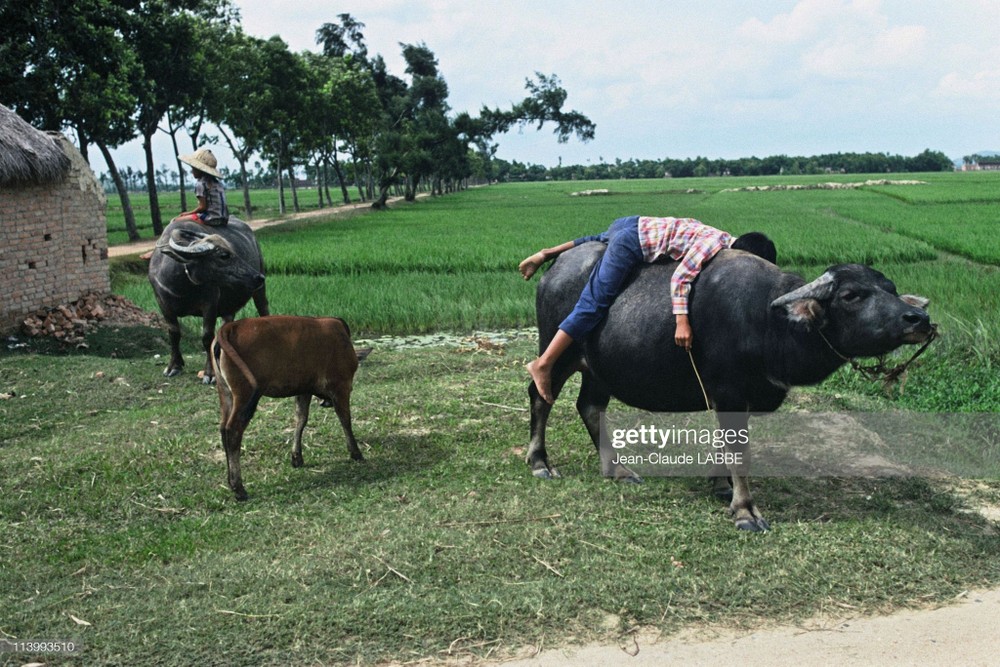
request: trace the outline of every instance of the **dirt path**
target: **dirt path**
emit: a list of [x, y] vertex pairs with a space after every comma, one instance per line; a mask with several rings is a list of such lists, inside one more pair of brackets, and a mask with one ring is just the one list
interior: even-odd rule
[[[266, 227], [306, 219], [320, 217], [333, 217], [372, 210], [370, 201], [348, 204], [342, 204], [334, 208], [326, 208], [290, 214], [280, 218], [272, 218], [248, 221], [251, 228], [255, 230]], [[140, 254], [153, 249], [156, 239], [145, 239], [137, 242], [108, 247], [108, 254], [109, 258]], [[403, 197], [393, 197], [388, 199], [388, 204], [393, 204], [403, 200]], [[425, 193], [420, 193], [417, 198], [430, 196]]]
[[664, 665], [723, 665], [735, 662], [743, 667], [797, 667], [801, 665], [820, 664], [829, 667], [873, 665], [884, 666], [984, 666], [997, 664], [999, 651], [995, 635], [997, 622], [1000, 617], [1000, 590], [964, 593], [956, 604], [931, 610], [903, 611], [882, 617], [842, 617], [808, 621], [796, 626], [775, 627], [751, 632], [693, 630], [659, 641], [655, 635], [640, 633], [621, 638], [617, 644], [545, 649], [535, 656], [497, 663], [507, 667], [552, 667], [622, 665], [645, 667]]

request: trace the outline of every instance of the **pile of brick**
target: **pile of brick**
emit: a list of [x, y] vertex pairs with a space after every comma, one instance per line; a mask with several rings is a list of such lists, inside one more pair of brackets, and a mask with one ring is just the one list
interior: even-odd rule
[[22, 322], [21, 330], [24, 335], [32, 337], [50, 337], [67, 344], [82, 345], [87, 334], [101, 324], [160, 327], [164, 324], [159, 315], [141, 309], [123, 297], [118, 295], [91, 292], [72, 303], [40, 309], [28, 315]]

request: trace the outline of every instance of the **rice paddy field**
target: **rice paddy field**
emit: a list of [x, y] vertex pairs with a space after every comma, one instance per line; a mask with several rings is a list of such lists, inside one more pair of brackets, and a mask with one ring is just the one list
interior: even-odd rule
[[[904, 390], [884, 388], [844, 369], [819, 387], [792, 391], [788, 411], [994, 413], [1000, 409], [998, 322], [1000, 174], [918, 174], [921, 184], [838, 189], [732, 191], [744, 187], [863, 181], [859, 176], [506, 184], [398, 205], [390, 211], [290, 223], [260, 230], [273, 313], [344, 316], [358, 338], [376, 339], [375, 350], [358, 370], [352, 400], [354, 427], [366, 461], [351, 462], [333, 411], [314, 408], [304, 440], [305, 468], [289, 465], [294, 401], [264, 399], [244, 439], [243, 476], [251, 499], [238, 504], [226, 484], [216, 391], [199, 383], [198, 322], [185, 323], [186, 373], [164, 379], [167, 345], [163, 330], [106, 326], [90, 337], [86, 349], [0, 349], [0, 508], [5, 534], [0, 547], [0, 641], [74, 640], [80, 649], [71, 655], [0, 652], [0, 665], [31, 663], [86, 665], [372, 665], [494, 661], [581, 643], [629, 644], [639, 627], [667, 641], [679, 630], [747, 629], [820, 617], [874, 614], [946, 604], [968, 591], [1000, 585], [1000, 480], [974, 478], [754, 478], [754, 495], [773, 529], [763, 534], [740, 533], [701, 478], [650, 478], [638, 486], [600, 479], [596, 454], [573, 408], [573, 385], [553, 409], [547, 448], [563, 478], [548, 482], [533, 478], [523, 460], [529, 430], [524, 364], [537, 353], [532, 331], [535, 285], [517, 274], [518, 261], [541, 247], [602, 230], [617, 217], [632, 214], [691, 216], [735, 233], [763, 230], [777, 242], [780, 265], [814, 279], [832, 262], [870, 262], [906, 292], [927, 295], [942, 335], [911, 369]], [[149, 310], [156, 310], [141, 259], [113, 260], [113, 289]], [[447, 338], [458, 344], [406, 347], [383, 344], [380, 336]], [[484, 332], [521, 330], [497, 343]], [[596, 188], [607, 195], [572, 196]]]

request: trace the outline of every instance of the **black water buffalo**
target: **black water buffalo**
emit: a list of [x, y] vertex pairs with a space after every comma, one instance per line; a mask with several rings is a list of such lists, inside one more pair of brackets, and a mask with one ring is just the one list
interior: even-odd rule
[[218, 316], [228, 323], [252, 297], [259, 315], [269, 315], [265, 286], [264, 264], [259, 246], [251, 228], [243, 221], [230, 217], [227, 226], [208, 227], [189, 221], [173, 221], [164, 231], [157, 243], [149, 264], [148, 276], [161, 311], [168, 325], [172, 358], [163, 373], [168, 377], [179, 374], [185, 364], [179, 346], [181, 334], [179, 318], [183, 316], [202, 316], [202, 345], [206, 352], [204, 383], [212, 383], [214, 375], [208, 354]]
[[[708, 264], [692, 288], [689, 306], [694, 337], [693, 358], [722, 429], [746, 429], [749, 414], [776, 411], [792, 386], [820, 383], [851, 357], [878, 356], [902, 345], [927, 340], [933, 328], [921, 297], [898, 296], [894, 284], [879, 272], [858, 264], [834, 265], [810, 284], [749, 253], [726, 249]], [[573, 373], [581, 370], [583, 378], [576, 406], [601, 456], [603, 475], [637, 481], [637, 476], [600, 449], [600, 414], [613, 396], [628, 405], [649, 411], [682, 412], [706, 410], [705, 400], [686, 350], [675, 345], [669, 281], [677, 263], [668, 262], [641, 266], [615, 301], [606, 320], [584, 341], [577, 342], [559, 358], [552, 375], [554, 397]], [[536, 302], [540, 350], [544, 350], [578, 298], [594, 264], [605, 250], [604, 244], [588, 243], [562, 254], [540, 280]], [[531, 440], [526, 460], [538, 478], [559, 476], [549, 464], [545, 447], [545, 426], [551, 409], [532, 383], [528, 390], [531, 403]], [[753, 501], [745, 472], [733, 469], [730, 511], [738, 529], [764, 531], [769, 527]], [[715, 478], [717, 494], [729, 488], [725, 475]]]

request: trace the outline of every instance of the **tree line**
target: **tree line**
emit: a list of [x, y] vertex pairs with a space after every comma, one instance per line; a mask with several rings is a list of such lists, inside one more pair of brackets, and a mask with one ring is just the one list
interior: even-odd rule
[[[92, 147], [101, 152], [121, 200], [130, 239], [139, 240], [126, 182], [110, 151], [139, 137], [145, 154], [145, 188], [149, 196], [153, 233], [159, 235], [163, 228], [158, 202], [152, 140], [157, 132], [167, 133], [178, 155], [178, 136], [186, 135], [193, 149], [217, 138], [205, 136], [206, 127], [214, 126], [238, 163], [245, 215], [251, 217], [249, 160], [257, 153], [280, 174], [287, 173], [294, 209], [299, 210], [294, 169], [307, 166], [320, 183], [320, 195], [332, 206], [331, 186], [346, 203], [355, 197], [382, 209], [394, 187], [411, 200], [424, 185], [438, 193], [461, 184], [475, 173], [487, 178], [497, 147], [492, 138], [516, 126], [553, 124], [560, 143], [574, 136], [586, 141], [594, 137], [595, 125], [582, 113], [562, 109], [568, 96], [557, 76], [538, 73], [526, 80], [526, 98], [507, 109], [482, 107], [478, 114], [453, 113], [447, 102], [449, 91], [433, 52], [424, 44], [401, 44], [406, 79], [390, 72], [382, 56], [368, 54], [362, 23], [346, 13], [316, 29], [317, 52], [293, 53], [279, 36], [260, 39], [243, 33], [238, 10], [229, 0], [39, 0], [29, 3], [4, 3], [0, 8], [0, 100], [38, 128], [74, 132], [85, 158]], [[183, 209], [187, 210], [183, 165], [177, 161]], [[285, 179], [279, 176], [280, 206], [285, 210]]]
[[895, 173], [949, 171], [954, 168], [953, 162], [943, 153], [928, 149], [915, 156], [909, 157], [879, 153], [846, 153], [826, 154], [808, 157], [779, 155], [762, 158], [712, 159], [701, 157], [681, 159], [664, 158], [660, 159], [601, 161], [597, 164], [549, 167], [495, 159], [491, 168], [496, 179], [504, 181], [583, 180], [676, 178], [722, 176], [757, 176], [841, 173]]

